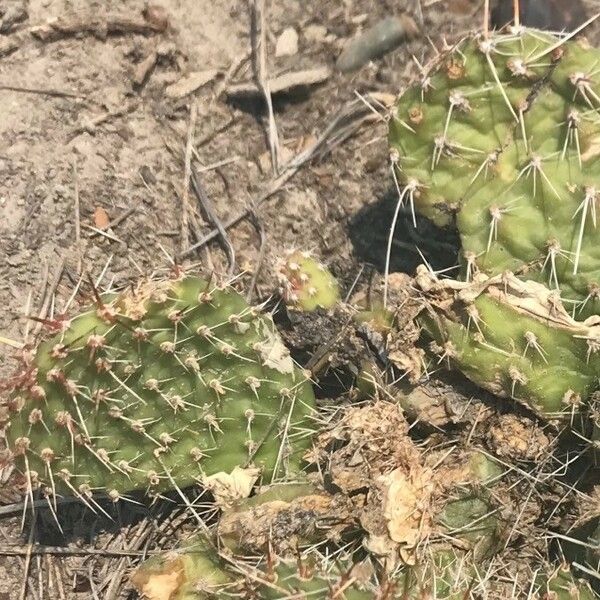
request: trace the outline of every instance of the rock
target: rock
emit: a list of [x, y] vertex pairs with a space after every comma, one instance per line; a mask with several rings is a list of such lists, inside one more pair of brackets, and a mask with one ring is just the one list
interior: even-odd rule
[[338, 58], [336, 64], [337, 69], [342, 72], [350, 72], [358, 69], [372, 60], [380, 57], [396, 48], [406, 40], [415, 36], [418, 32], [418, 28], [414, 21], [406, 15], [398, 17], [389, 17], [381, 20], [348, 43]]
[[321, 25], [312, 24], [307, 26], [304, 30], [303, 33], [305, 40], [310, 43], [320, 43], [324, 41], [327, 35], [327, 28]]
[[276, 57], [292, 56], [298, 53], [298, 32], [293, 28], [288, 26], [280, 35], [277, 40], [275, 54]]

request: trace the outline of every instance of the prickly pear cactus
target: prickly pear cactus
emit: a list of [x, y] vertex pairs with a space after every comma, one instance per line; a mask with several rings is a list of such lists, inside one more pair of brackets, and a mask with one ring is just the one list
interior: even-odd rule
[[339, 286], [337, 281], [324, 265], [307, 252], [293, 251], [288, 253], [278, 266], [277, 273], [284, 299], [291, 308], [306, 312], [311, 312], [319, 308], [327, 309], [333, 307], [339, 300]]
[[54, 322], [56, 333], [42, 342], [13, 381], [13, 390], [6, 403], [8, 459], [23, 476], [28, 490], [41, 486], [52, 492], [73, 493], [85, 500], [95, 490], [107, 491], [114, 500], [131, 490], [161, 491], [205, 481], [219, 472], [229, 473], [237, 467], [258, 467], [245, 471], [253, 482], [261, 469], [265, 479], [300, 471], [301, 456], [309, 443], [310, 417], [315, 401], [305, 374], [296, 368], [269, 318], [250, 306], [234, 290], [194, 277], [183, 277], [178, 279], [146, 282], [115, 296], [97, 296], [96, 303], [71, 319]]
[[148, 600], [205, 600], [220, 598], [259, 598], [267, 600], [277, 600], [285, 598], [343, 598], [349, 600], [370, 600], [385, 590], [377, 582], [369, 580], [361, 581], [354, 574], [354, 569], [358, 575], [360, 565], [312, 556], [287, 560], [274, 556], [264, 557], [258, 566], [254, 567], [230, 556], [220, 555], [215, 547], [201, 535], [193, 537], [181, 550], [153, 557], [141, 565], [131, 577], [133, 585]]
[[539, 588], [538, 593], [543, 600], [593, 600], [598, 597], [593, 591], [590, 586], [586, 581], [575, 578], [568, 567], [566, 565], [547, 575], [538, 578], [539, 582]]
[[488, 278], [481, 275], [472, 283], [437, 279], [423, 267], [418, 270], [417, 282], [427, 299], [428, 307], [420, 318], [422, 324], [435, 341], [433, 347], [438, 356], [438, 364], [456, 365], [471, 380], [498, 395], [518, 399], [545, 417], [557, 417], [573, 415], [598, 387], [600, 374], [600, 325], [595, 317], [583, 322], [574, 321], [564, 309], [556, 294], [536, 282], [524, 282], [509, 274]]
[[597, 211], [600, 195], [600, 52], [583, 41], [566, 41], [539, 31], [515, 28], [508, 33], [469, 37], [439, 56], [430, 67], [423, 68], [420, 83], [402, 94], [390, 122], [390, 140], [395, 171], [403, 189], [400, 200], [442, 226], [455, 222], [461, 235], [465, 277], [468, 281], [477, 269], [494, 276], [507, 270], [559, 289], [563, 298], [578, 315], [586, 316], [600, 311], [600, 230], [597, 226]]

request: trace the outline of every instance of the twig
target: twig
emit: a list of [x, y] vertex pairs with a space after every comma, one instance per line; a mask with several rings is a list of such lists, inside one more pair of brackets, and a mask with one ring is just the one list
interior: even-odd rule
[[80, 208], [79, 185], [77, 167], [77, 160], [75, 156], [73, 159], [72, 168], [74, 184], [74, 208], [76, 249], [78, 257], [77, 262], [77, 271], [80, 275], [82, 268], [81, 234]]
[[181, 232], [180, 249], [182, 253], [189, 245], [189, 190], [193, 141], [197, 115], [197, 105], [195, 99], [190, 106], [190, 115], [185, 152], [184, 161], [184, 178], [181, 201], [182, 214], [181, 219]]
[[108, 239], [124, 245], [127, 245], [124, 241], [112, 234], [107, 231], [102, 230], [93, 226], [83, 223], [82, 226], [87, 229], [88, 229], [96, 234], [107, 238]]
[[265, 0], [254, 0], [253, 3], [251, 35], [252, 41], [254, 72], [257, 87], [258, 87], [265, 99], [268, 115], [268, 137], [273, 173], [274, 177], [279, 174], [279, 142], [277, 128], [275, 121], [269, 82], [268, 77], [266, 54], [266, 13]]
[[224, 226], [216, 214], [204, 187], [201, 182], [195, 167], [191, 164], [191, 180], [193, 189], [199, 203], [206, 217], [210, 223], [216, 230], [227, 256], [229, 267], [229, 275], [232, 275], [235, 269], [235, 251]]
[[69, 134], [67, 139], [70, 141], [82, 133], [88, 133], [91, 135], [95, 135], [96, 127], [116, 117], [120, 117], [133, 111], [137, 105], [136, 103], [131, 103], [125, 107], [112, 111], [107, 112], [97, 116], [92, 119], [73, 129]]
[[[271, 181], [267, 189], [255, 201], [254, 206], [258, 206], [267, 199], [277, 193], [284, 184], [295, 175], [299, 168], [299, 166], [284, 172], [275, 179]], [[180, 258], [184, 258], [199, 248], [203, 247], [207, 243], [219, 236], [219, 232], [216, 228], [206, 235], [180, 255]], [[252, 209], [246, 208], [222, 224], [223, 228], [226, 230], [237, 224], [248, 216]]]
[[[43, 319], [46, 317], [53, 295], [54, 295], [62, 277], [64, 270], [65, 262], [65, 258], [61, 258], [54, 278], [44, 298], [42, 306], [38, 315], [38, 319]], [[43, 324], [40, 320], [33, 329], [34, 338], [39, 333], [43, 325]]]
[[[241, 158], [236, 155], [235, 156], [207, 165], [202, 166], [197, 168], [197, 172], [201, 173], [216, 169], [236, 162]], [[195, 151], [194, 153], [196, 156], [197, 154]]]
[[85, 556], [122, 557], [138, 557], [151, 554], [160, 554], [160, 550], [153, 551], [119, 550], [96, 548], [59, 547], [45, 546], [38, 546], [28, 545], [27, 547], [19, 546], [0, 546], [0, 556], [40, 556], [47, 555], [70, 556]]
[[224, 75], [223, 79], [219, 82], [215, 88], [211, 102], [214, 103], [219, 100], [232, 79], [236, 74], [240, 68], [250, 57], [250, 52], [246, 52], [234, 58], [234, 59], [226, 73]]
[[33, 88], [0, 84], [0, 90], [10, 91], [24, 93], [43, 95], [54, 97], [62, 97], [80, 99], [86, 99], [85, 95], [53, 89], [49, 89]]
[[22, 585], [19, 596], [20, 600], [25, 600], [27, 596], [27, 590], [29, 578], [29, 572], [31, 563], [31, 559], [33, 546], [33, 542], [35, 526], [37, 520], [34, 516], [31, 523], [31, 526], [28, 538], [28, 543], [26, 548], [23, 548], [25, 557], [24, 571], [22, 581]]
[[196, 147], [199, 148], [207, 144], [213, 140], [216, 136], [225, 131], [238, 120], [236, 115], [232, 115], [226, 122], [220, 125], [205, 135], [197, 142]]
[[[286, 166], [285, 170], [278, 176], [270, 181], [266, 190], [253, 202], [252, 206], [258, 207], [266, 200], [278, 192], [298, 171], [302, 167], [317, 156], [321, 158], [354, 134], [364, 122], [374, 120], [375, 117], [362, 101], [355, 100], [341, 109], [334, 119], [311, 146], [293, 158]], [[219, 231], [215, 229], [180, 254], [179, 259], [184, 258], [214, 239], [219, 236]], [[223, 223], [223, 228], [227, 230], [246, 218], [251, 214], [252, 208], [248, 207]]]
[[246, 296], [246, 300], [251, 303], [253, 294], [264, 259], [266, 251], [266, 236], [263, 225], [254, 207], [251, 207], [250, 212], [250, 218], [259, 236], [259, 253], [254, 271]]

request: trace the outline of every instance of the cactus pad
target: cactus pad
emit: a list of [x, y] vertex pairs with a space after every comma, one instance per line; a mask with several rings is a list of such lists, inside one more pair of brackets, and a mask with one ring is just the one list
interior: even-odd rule
[[284, 299], [291, 308], [306, 312], [311, 312], [319, 308], [327, 309], [333, 307], [339, 300], [339, 286], [337, 281], [322, 263], [313, 257], [307, 252], [293, 251], [288, 253], [278, 266], [277, 273]]
[[116, 500], [125, 492], [140, 490], [154, 492], [188, 485], [220, 472], [229, 473], [237, 467], [258, 467], [267, 478], [300, 471], [301, 456], [308, 444], [309, 419], [315, 400], [305, 374], [295, 367], [270, 318], [251, 307], [233, 290], [192, 276], [171, 280], [146, 282], [117, 295], [97, 295], [95, 304], [69, 320], [54, 323], [59, 331], [39, 344], [13, 381], [13, 389], [6, 403], [8, 455], [30, 490], [41, 486], [53, 492], [77, 494], [84, 500], [99, 488]]
[[526, 279], [534, 279], [560, 290], [563, 298], [584, 317], [600, 310], [600, 227], [596, 227], [600, 186], [600, 52], [583, 41], [566, 41], [542, 32], [516, 28], [509, 33], [467, 38], [439, 56], [429, 68], [423, 68], [421, 81], [401, 96], [390, 124], [392, 156], [400, 182], [405, 186], [400, 198], [441, 226], [456, 222], [461, 236], [466, 280], [477, 268], [492, 276], [508, 270]]
[[424, 295], [426, 308], [420, 317], [422, 325], [434, 340], [432, 348], [438, 355], [437, 364], [455, 365], [475, 383], [501, 396], [514, 398], [521, 401], [540, 414], [549, 417], [573, 415], [598, 387], [600, 368], [600, 325], [594, 316], [583, 322], [574, 321], [565, 310], [556, 294], [537, 282], [523, 282], [508, 273], [490, 278], [480, 275], [471, 283], [437, 279], [422, 266], [417, 273], [417, 282]]

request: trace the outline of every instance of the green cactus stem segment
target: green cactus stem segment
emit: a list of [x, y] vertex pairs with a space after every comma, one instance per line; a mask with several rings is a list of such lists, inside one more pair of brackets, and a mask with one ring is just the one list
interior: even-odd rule
[[559, 290], [568, 307], [584, 318], [600, 310], [600, 229], [597, 225], [597, 213], [600, 200], [600, 73], [597, 68], [600, 50], [590, 47], [584, 40], [560, 42], [558, 37], [538, 31], [522, 29], [504, 33], [466, 38], [423, 69], [421, 81], [406, 91], [400, 98], [392, 116], [389, 135], [394, 169], [398, 182], [406, 187], [400, 192], [403, 203], [440, 225], [456, 224], [461, 236], [464, 262], [462, 272], [468, 281], [477, 269], [493, 276], [508, 270], [525, 279], [533, 279]]
[[500, 396], [518, 399], [545, 418], [572, 418], [599, 386], [600, 360], [600, 324], [595, 316], [584, 322], [574, 321], [565, 310], [556, 293], [535, 282], [523, 282], [508, 273], [489, 278], [481, 275], [472, 283], [438, 279], [423, 267], [418, 270], [417, 283], [423, 293], [424, 309], [419, 318], [421, 325], [433, 340], [432, 349], [437, 355], [436, 364], [457, 367], [472, 381]]
[[260, 471], [264, 478], [281, 478], [301, 471], [302, 455], [309, 445], [314, 397], [306, 375], [295, 367], [269, 316], [250, 306], [233, 289], [191, 276], [173, 280], [145, 282], [119, 294], [98, 296], [96, 303], [64, 323], [60, 332], [42, 341], [23, 369], [6, 403], [10, 420], [7, 437], [10, 459], [29, 491], [38, 487], [55, 494], [74, 494], [87, 503], [96, 489], [109, 494], [115, 500], [133, 490], [152, 493], [187, 486], [221, 472], [229, 473], [237, 467], [249, 467], [255, 478]]
[[306, 312], [311, 312], [319, 308], [326, 309], [332, 308], [340, 299], [339, 285], [337, 281], [324, 265], [307, 252], [293, 251], [288, 253], [278, 266], [277, 274], [284, 299], [291, 308]]

